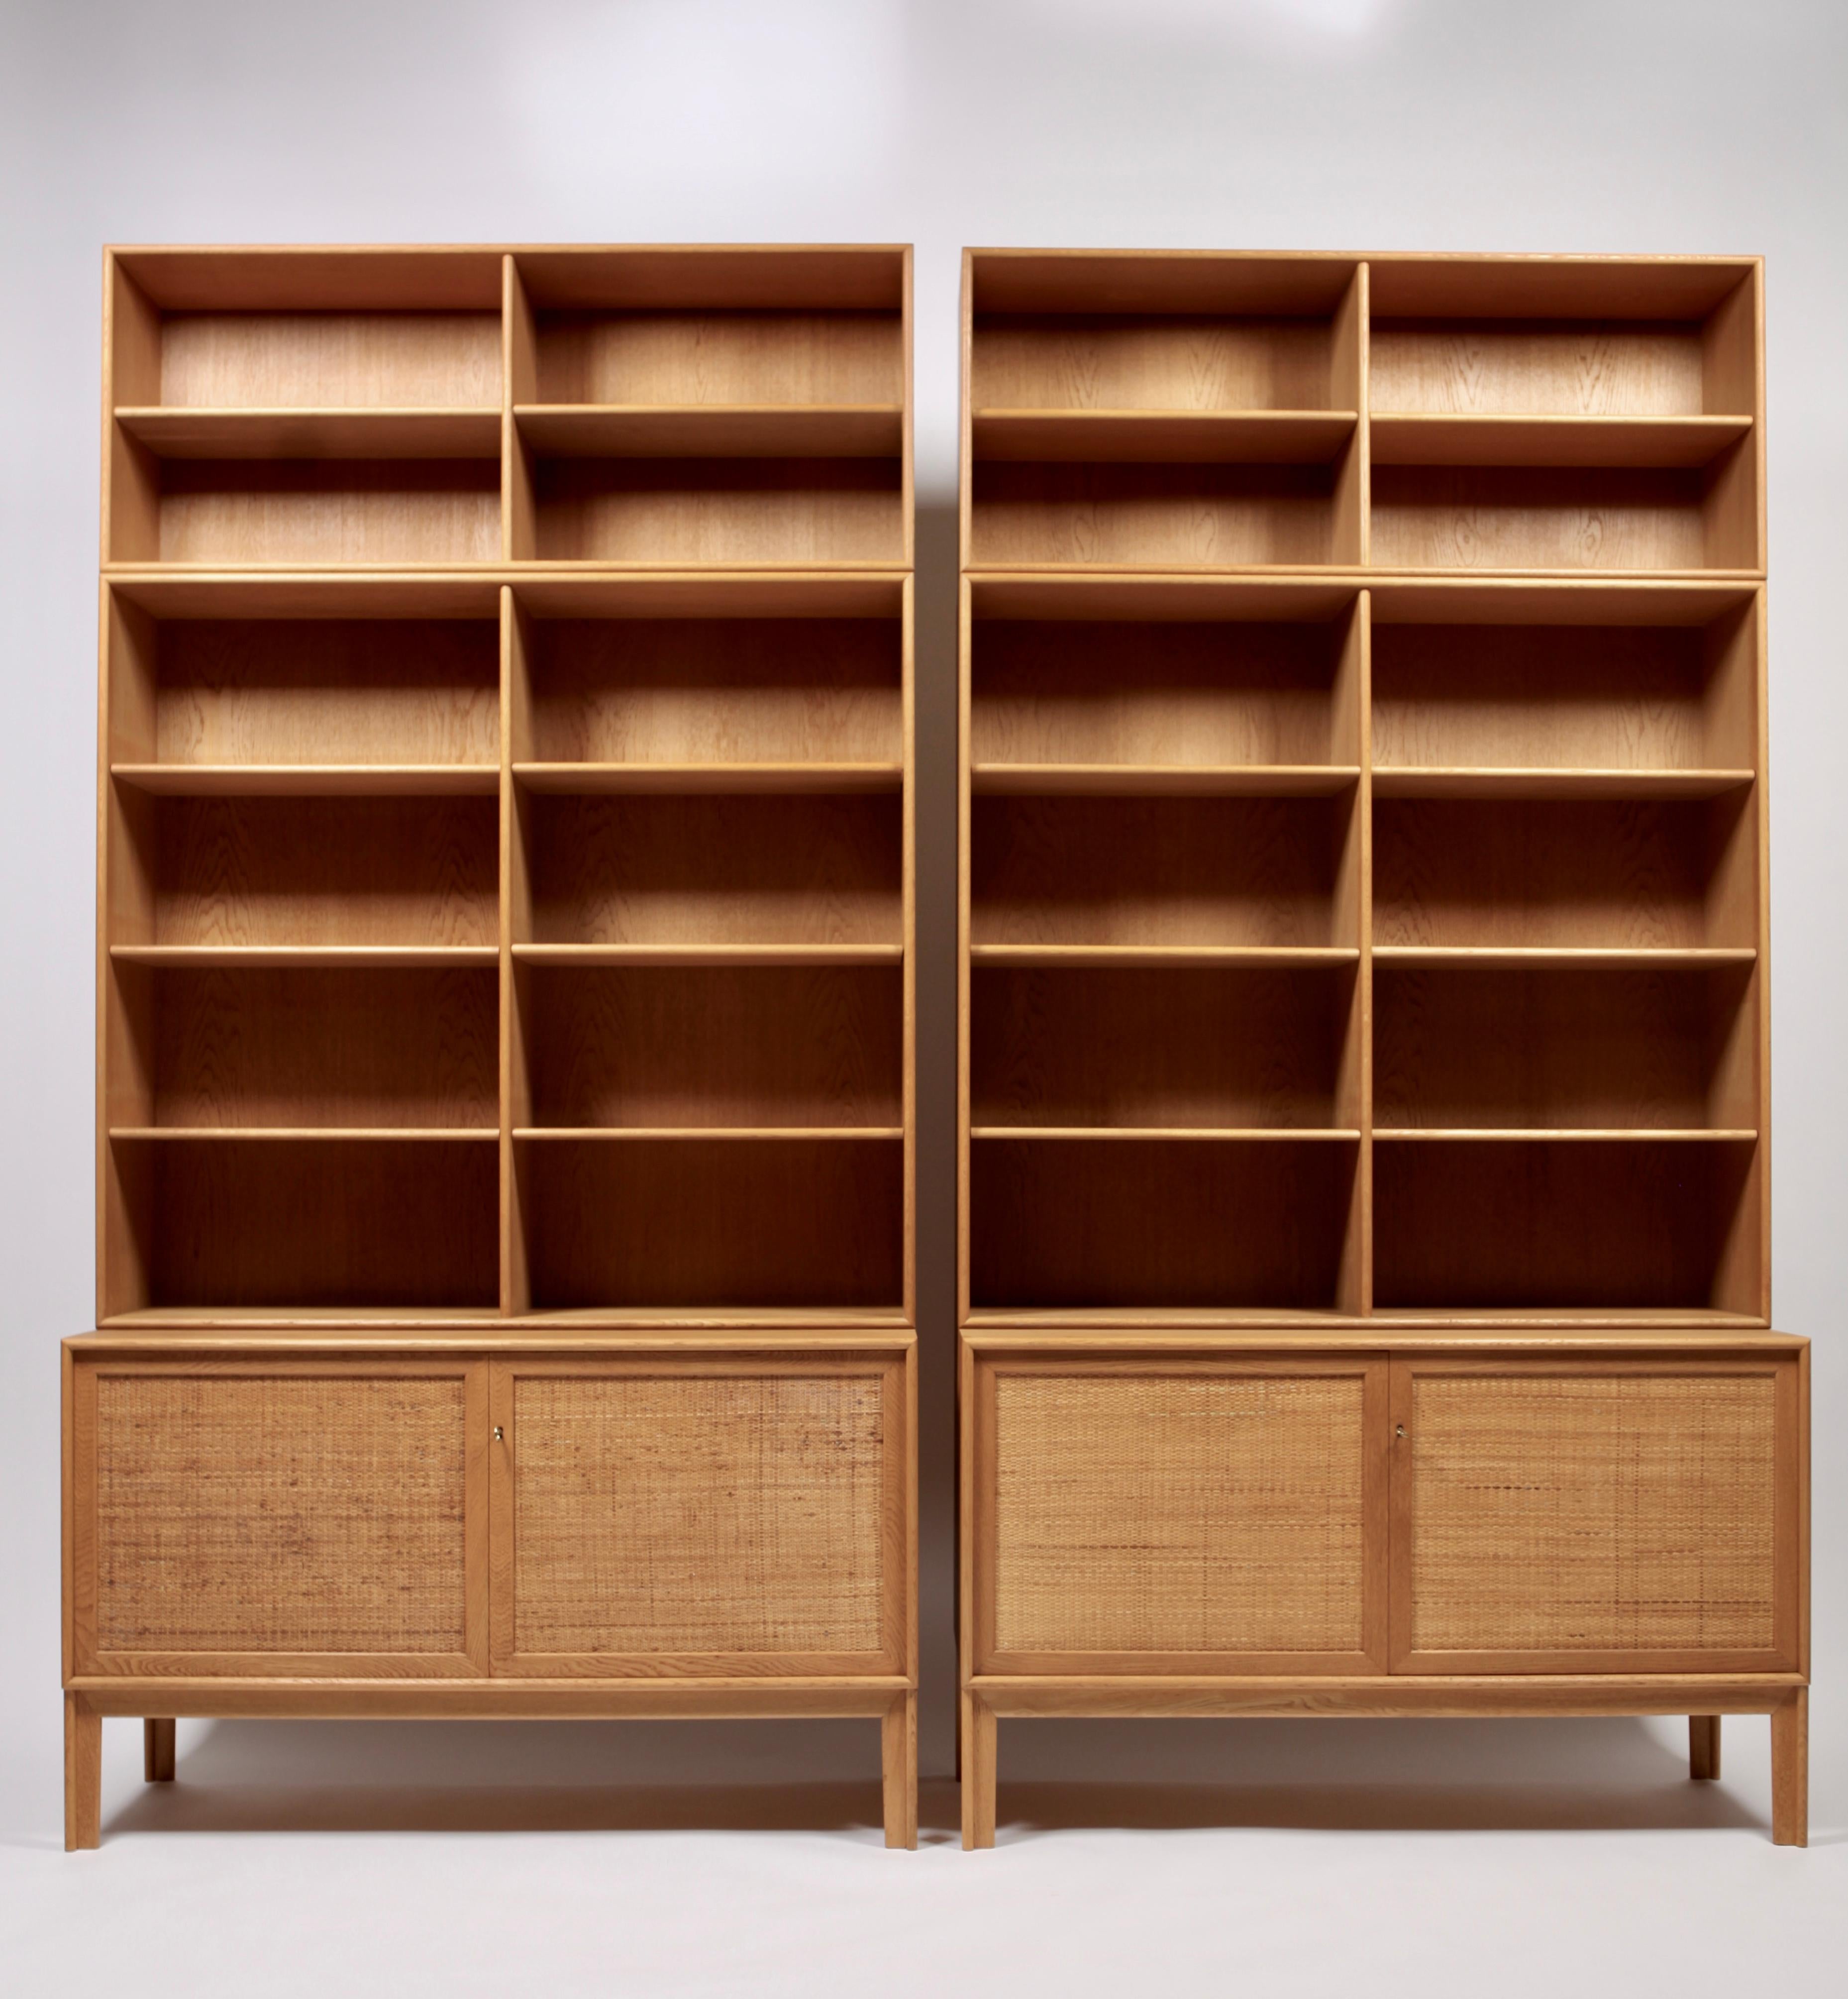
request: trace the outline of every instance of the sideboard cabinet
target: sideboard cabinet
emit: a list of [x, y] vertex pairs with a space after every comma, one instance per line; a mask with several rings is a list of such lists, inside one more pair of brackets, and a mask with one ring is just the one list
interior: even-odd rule
[[881, 1724], [886, 1838], [915, 1843], [915, 1460], [910, 254], [905, 248], [120, 249], [106, 258], [99, 773], [97, 1329], [65, 1342], [65, 1659], [67, 1842], [96, 1844], [102, 1718], [142, 1717], [150, 1778], [171, 1778], [178, 1716], [863, 1716]]

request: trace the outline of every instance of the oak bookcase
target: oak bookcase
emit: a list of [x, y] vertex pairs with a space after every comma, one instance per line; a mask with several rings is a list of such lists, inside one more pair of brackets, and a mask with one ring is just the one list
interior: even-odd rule
[[910, 253], [904, 248], [116, 250], [106, 258], [99, 802], [97, 1329], [64, 1346], [64, 1637], [67, 1843], [97, 1843], [101, 1717], [143, 1717], [150, 1777], [171, 1776], [175, 1716], [865, 1716], [881, 1720], [888, 1842], [916, 1841]]
[[960, 1098], [961, 1744], [964, 1844], [994, 1841], [997, 1717], [1029, 1714], [1690, 1714], [1693, 1774], [1718, 1775], [1719, 1715], [1771, 1715], [1776, 1840], [1806, 1838], [1808, 1345], [1770, 1329], [1762, 266], [1755, 260], [973, 251], [964, 260], [961, 518]]

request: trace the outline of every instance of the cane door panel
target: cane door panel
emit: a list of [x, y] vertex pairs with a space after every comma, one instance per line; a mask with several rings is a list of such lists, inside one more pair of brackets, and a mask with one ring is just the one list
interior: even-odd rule
[[1778, 1671], [1798, 1665], [1800, 1602], [1800, 1380], [1796, 1361], [1631, 1363], [1449, 1362], [1432, 1360], [1393, 1363], [1393, 1668], [1410, 1672]]
[[909, 1553], [905, 1523], [909, 1464], [907, 1363], [899, 1358], [820, 1356], [497, 1363], [493, 1371], [493, 1655], [496, 1672], [538, 1676], [895, 1674], [908, 1671]]
[[1358, 1672], [1384, 1670], [1386, 1637], [1386, 1368], [1377, 1359], [1290, 1360], [1199, 1358], [1168, 1362], [1091, 1359], [978, 1360], [974, 1381], [974, 1670], [987, 1673]]
[[78, 1673], [390, 1677], [468, 1675], [486, 1671], [486, 1376], [480, 1363], [81, 1363], [72, 1373], [73, 1658]]

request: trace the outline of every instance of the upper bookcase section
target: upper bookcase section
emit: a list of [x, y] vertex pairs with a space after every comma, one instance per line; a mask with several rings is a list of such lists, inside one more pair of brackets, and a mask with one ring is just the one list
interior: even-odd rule
[[104, 563], [199, 568], [591, 563], [601, 566], [907, 566], [910, 560], [909, 251], [903, 248], [821, 248], [123, 249], [108, 255]]
[[1281, 255], [1261, 253], [973, 251], [965, 263], [964, 566], [975, 570], [1338, 568], [1462, 573], [1757, 575], [1764, 569], [1761, 264], [1756, 259]]

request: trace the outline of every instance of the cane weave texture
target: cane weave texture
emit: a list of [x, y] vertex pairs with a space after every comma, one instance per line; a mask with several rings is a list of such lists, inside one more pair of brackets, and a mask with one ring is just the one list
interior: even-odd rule
[[1414, 1381], [1412, 1640], [1414, 1650], [1738, 1650], [1774, 1644], [1774, 1383], [1768, 1377], [1497, 1378], [1424, 1377]]
[[521, 1378], [516, 1386], [515, 1617], [517, 1649], [523, 1654], [874, 1651], [881, 1645], [884, 1388], [877, 1377], [843, 1374], [812, 1377]]
[[459, 1653], [464, 1646], [464, 1386], [460, 1378], [206, 1378], [102, 1374], [96, 1385], [97, 1641], [103, 1651]]
[[1362, 1384], [1356, 1378], [1054, 1377], [1002, 1374], [995, 1384], [995, 1647], [1001, 1651], [1356, 1651], [1362, 1648]]

